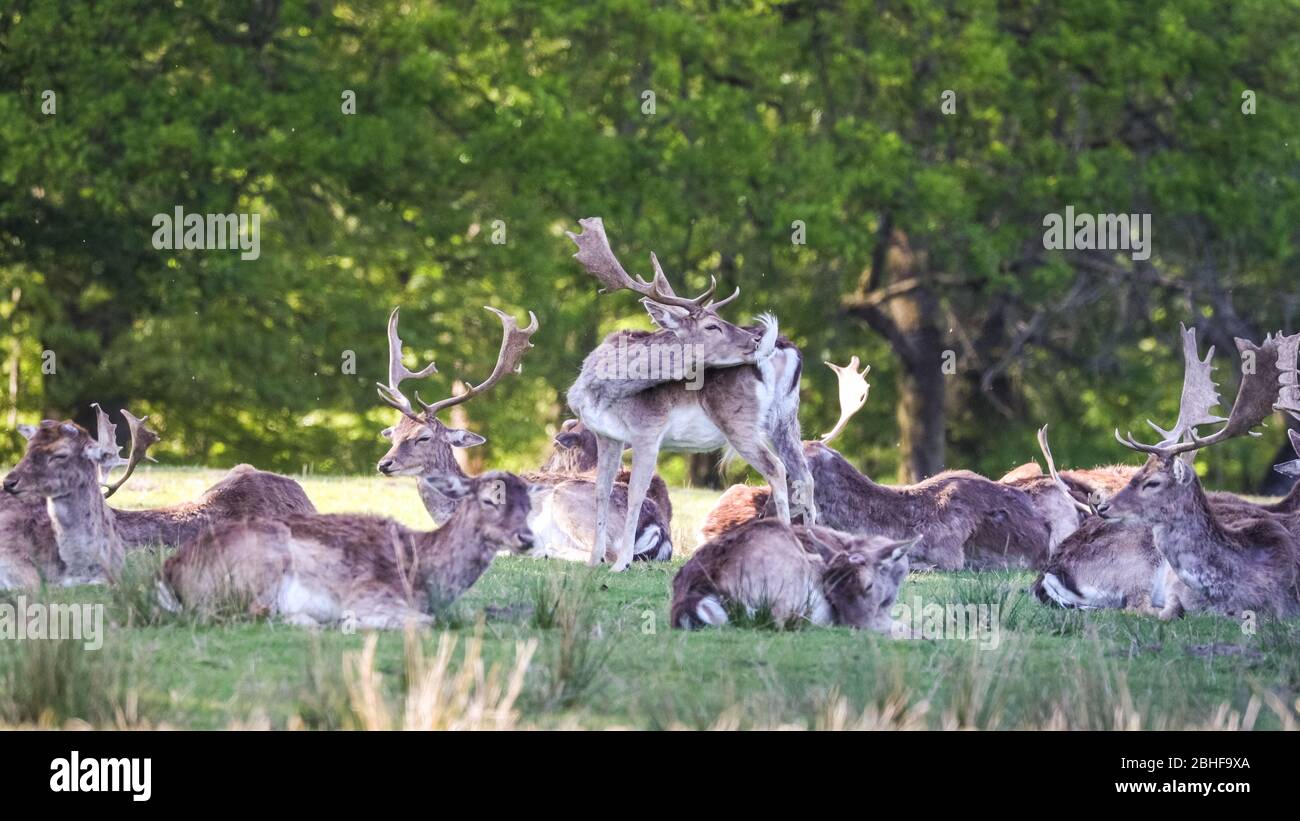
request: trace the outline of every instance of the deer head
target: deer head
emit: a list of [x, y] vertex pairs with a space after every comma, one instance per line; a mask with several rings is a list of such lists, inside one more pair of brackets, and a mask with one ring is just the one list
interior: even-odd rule
[[[1122, 438], [1116, 429], [1116, 439], [1128, 448], [1150, 455], [1146, 464], [1113, 499], [1096, 507], [1098, 514], [1108, 519], [1130, 519], [1147, 524], [1167, 523], [1187, 515], [1203, 498], [1192, 462], [1197, 450], [1244, 435], [1258, 435], [1251, 431], [1272, 414], [1279, 400], [1282, 378], [1278, 372], [1287, 373], [1287, 363], [1279, 361], [1279, 355], [1287, 355], [1289, 338], [1269, 335], [1260, 346], [1243, 339], [1235, 340], [1243, 361], [1254, 365], [1243, 371], [1237, 396], [1227, 418], [1215, 415], [1212, 410], [1222, 402], [1212, 379], [1214, 347], [1202, 361], [1199, 355], [1194, 330], [1181, 328], [1184, 349], [1185, 373], [1178, 419], [1171, 429], [1166, 430], [1149, 421], [1149, 425], [1165, 438], [1155, 446], [1139, 443], [1131, 435]], [[1199, 426], [1225, 422], [1219, 430], [1203, 439], [1198, 433]]]
[[[506, 546], [514, 553], [524, 553], [533, 547], [534, 536], [526, 521], [530, 511], [529, 485], [515, 474], [493, 471], [474, 477], [447, 474], [424, 476], [421, 480], [442, 495], [459, 502], [458, 516], [467, 517], [465, 523], [484, 544]], [[472, 499], [472, 504], [465, 504], [465, 499]]]
[[[92, 438], [88, 431], [71, 421], [44, 420], [30, 437], [26, 453], [6, 478], [2, 487], [11, 494], [32, 493], [51, 498], [57, 498], [85, 491], [101, 483], [105, 488], [104, 498], [109, 497], [125, 483], [141, 460], [146, 457], [146, 451], [159, 437], [144, 425], [145, 419], [138, 419], [123, 409], [131, 432], [131, 447], [129, 459], [122, 459], [116, 440], [116, 429], [99, 405], [95, 404], [98, 422], [97, 436]], [[109, 484], [101, 481], [111, 470], [126, 464], [126, 470], [116, 482]]]
[[892, 606], [900, 587], [908, 572], [907, 554], [917, 542], [918, 538], [896, 541], [877, 535], [855, 536], [846, 551], [837, 553], [828, 560], [823, 576], [823, 591], [835, 614], [837, 623], [860, 628], [869, 627]]
[[553, 438], [553, 452], [542, 467], [542, 471], [557, 473], [580, 473], [595, 469], [597, 464], [597, 444], [595, 434], [588, 430], [579, 420], [571, 419], [563, 421], [560, 432]]
[[532, 346], [530, 338], [538, 328], [537, 318], [530, 310], [530, 325], [520, 330], [514, 318], [495, 308], [487, 307], [502, 322], [503, 338], [496, 365], [487, 379], [463, 392], [430, 404], [413, 395], [422, 408], [418, 413], [399, 388], [404, 380], [422, 378], [437, 372], [434, 362], [413, 373], [402, 362], [402, 342], [398, 335], [399, 309], [393, 309], [388, 326], [389, 356], [388, 383], [377, 385], [381, 399], [402, 414], [396, 426], [385, 429], [382, 434], [393, 443], [376, 468], [386, 476], [461, 473], [452, 453], [452, 448], [468, 448], [484, 443], [486, 438], [473, 432], [444, 425], [436, 416], [439, 411], [461, 404], [490, 389], [506, 374], [520, 372], [522, 355]]
[[[726, 366], [755, 363], [764, 335], [723, 320], [717, 311], [739, 296], [739, 288], [722, 300], [712, 301], [717, 282], [712, 277], [708, 288], [700, 295], [690, 298], [676, 296], [653, 252], [650, 256], [654, 275], [651, 281], [629, 275], [615, 256], [609, 244], [601, 217], [579, 219], [582, 234], [565, 233], [579, 247], [574, 256], [601, 285], [600, 294], [623, 289], [642, 295], [642, 302], [654, 323], [662, 330], [672, 335], [678, 344], [690, 346], [699, 367]], [[765, 331], [773, 327], [774, 321], [764, 321]]]

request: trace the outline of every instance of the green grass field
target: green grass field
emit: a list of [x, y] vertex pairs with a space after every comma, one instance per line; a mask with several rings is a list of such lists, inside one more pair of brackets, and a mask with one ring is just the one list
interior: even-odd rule
[[[900, 593], [900, 604], [997, 605], [998, 629], [974, 639], [898, 641], [839, 628], [776, 629], [760, 624], [688, 633], [668, 628], [670, 580], [693, 544], [693, 531], [716, 494], [683, 489], [674, 491], [677, 559], [666, 565], [639, 564], [619, 575], [555, 561], [500, 557], [474, 588], [443, 617], [446, 632], [370, 635], [331, 630], [313, 633], [269, 622], [213, 619], [203, 623], [159, 613], [152, 605], [150, 577], [159, 558], [133, 555], [122, 587], [61, 589], [28, 594], [28, 600], [104, 603], [108, 625], [102, 650], [85, 650], [79, 641], [0, 641], [0, 725], [213, 728], [457, 727], [632, 728], [794, 727], [825, 728], [1296, 728], [1300, 706], [1300, 622], [1263, 622], [1252, 635], [1234, 620], [1198, 616], [1170, 624], [1125, 613], [1061, 611], [1038, 604], [1027, 591], [1031, 573], [915, 573]], [[368, 478], [304, 478], [308, 493], [323, 512], [360, 511], [388, 514], [414, 527], [429, 526], [411, 481]], [[143, 469], [113, 501], [121, 507], [145, 507], [192, 498], [221, 474], [216, 470]]]

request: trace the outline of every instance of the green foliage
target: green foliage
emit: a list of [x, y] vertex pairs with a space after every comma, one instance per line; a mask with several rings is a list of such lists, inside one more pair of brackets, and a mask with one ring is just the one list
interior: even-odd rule
[[[152, 415], [164, 462], [327, 472], [369, 471], [383, 447], [376, 434], [394, 415], [377, 403], [372, 384], [385, 373], [384, 318], [400, 303], [410, 356], [440, 363], [421, 395], [450, 392], [452, 379], [480, 380], [492, 364], [500, 330], [482, 305], [538, 314], [542, 328], [522, 373], [467, 409], [471, 425], [490, 438], [481, 458], [510, 468], [533, 464], [565, 413], [563, 394], [587, 350], [616, 322], [640, 312], [626, 293], [598, 299], [560, 232], [583, 216], [601, 214], [628, 268], [643, 273], [653, 248], [676, 283], [697, 288], [712, 274], [744, 290], [734, 318], [772, 308], [806, 355], [804, 426], [812, 436], [836, 418], [833, 375], [813, 363], [857, 354], [873, 366], [873, 397], [840, 445], [871, 471], [890, 474], [897, 463], [898, 350], [841, 307], [870, 270], [885, 219], [908, 235], [942, 277], [943, 343], [959, 354], [959, 372], [948, 380], [950, 463], [997, 474], [1033, 455], [1032, 429], [1055, 420], [1061, 461], [1078, 465], [1119, 459], [1109, 430], [1174, 415], [1179, 319], [1202, 321], [1225, 356], [1232, 336], [1294, 324], [1300, 70], [1295, 4], [1174, 0], [1140, 3], [865, 2], [636, 5], [603, 0], [576, 8], [524, 3], [288, 2], [78, 3], [19, 0], [0, 12], [0, 361], [18, 360], [17, 417], [88, 416], [92, 400]], [[1146, 264], [1115, 255], [1069, 255], [1042, 250], [1042, 217], [1072, 204], [1080, 211], [1152, 213], [1155, 254]], [[151, 218], [179, 207], [196, 212], [260, 214], [261, 257], [247, 262], [231, 251], [155, 251]], [[1238, 445], [1221, 480], [1239, 484], [1261, 474], [1270, 452]], [[18, 454], [17, 436], [0, 439], [2, 462]], [[1255, 115], [1240, 112], [1245, 89], [1258, 95]], [[57, 373], [41, 374], [44, 350], [57, 354]], [[56, 92], [57, 113], [41, 113], [44, 90]], [[343, 91], [356, 92], [356, 114], [341, 112]], [[806, 226], [806, 245], [790, 241], [796, 219]], [[940, 111], [945, 90], [955, 91], [955, 114]], [[356, 373], [342, 373], [345, 351], [355, 352]]]

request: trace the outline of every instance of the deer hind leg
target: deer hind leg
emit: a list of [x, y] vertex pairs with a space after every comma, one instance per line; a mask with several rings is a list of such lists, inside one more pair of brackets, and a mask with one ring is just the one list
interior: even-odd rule
[[592, 550], [588, 560], [590, 566], [599, 565], [604, 559], [608, 545], [608, 536], [607, 531], [611, 497], [615, 480], [622, 464], [622, 447], [623, 443], [597, 434], [597, 471], [595, 491], [596, 495], [596, 524]]
[[771, 502], [780, 521], [789, 524], [791, 520], [790, 496], [788, 492], [787, 473], [784, 464], [770, 445], [756, 440], [740, 443], [733, 440], [731, 444], [740, 456], [766, 479], [771, 489]]
[[804, 524], [810, 526], [815, 525], [817, 521], [814, 480], [802, 448], [797, 425], [784, 425], [772, 436], [772, 445], [784, 468], [789, 481], [787, 486], [791, 515], [802, 515]]
[[658, 449], [657, 442], [650, 443], [637, 443], [633, 448], [632, 468], [628, 483], [628, 496], [622, 537], [619, 544], [617, 560], [611, 570], [617, 572], [626, 569], [633, 561], [635, 544], [642, 506], [650, 486], [657, 463]]

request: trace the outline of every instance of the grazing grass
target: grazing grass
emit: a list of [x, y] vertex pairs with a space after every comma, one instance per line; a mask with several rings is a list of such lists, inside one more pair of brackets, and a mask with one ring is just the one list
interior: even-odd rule
[[[898, 602], [923, 617], [929, 605], [967, 614], [978, 629], [970, 639], [900, 641], [840, 628], [775, 629], [758, 618], [732, 627], [688, 633], [668, 628], [670, 580], [693, 545], [695, 528], [717, 494], [695, 490], [674, 490], [676, 560], [667, 564], [638, 563], [620, 575], [575, 564], [504, 556], [443, 618], [441, 629], [413, 635], [305, 631], [272, 622], [174, 616], [154, 606], [151, 583], [161, 557], [135, 553], [118, 590], [92, 587], [37, 591], [28, 600], [103, 603], [108, 626], [102, 650], [88, 650], [73, 642], [0, 641], [0, 725], [340, 728], [400, 727], [883, 728], [1295, 728], [1300, 704], [1300, 622], [1263, 622], [1252, 636], [1233, 620], [1198, 615], [1170, 624], [1126, 613], [1065, 611], [1043, 606], [1027, 593], [1032, 573], [915, 573], [902, 588]], [[306, 477], [303, 485], [321, 510], [381, 512], [418, 528], [429, 523], [409, 479]], [[145, 469], [113, 500], [117, 506], [144, 507], [192, 498], [222, 474], [216, 470]]]

